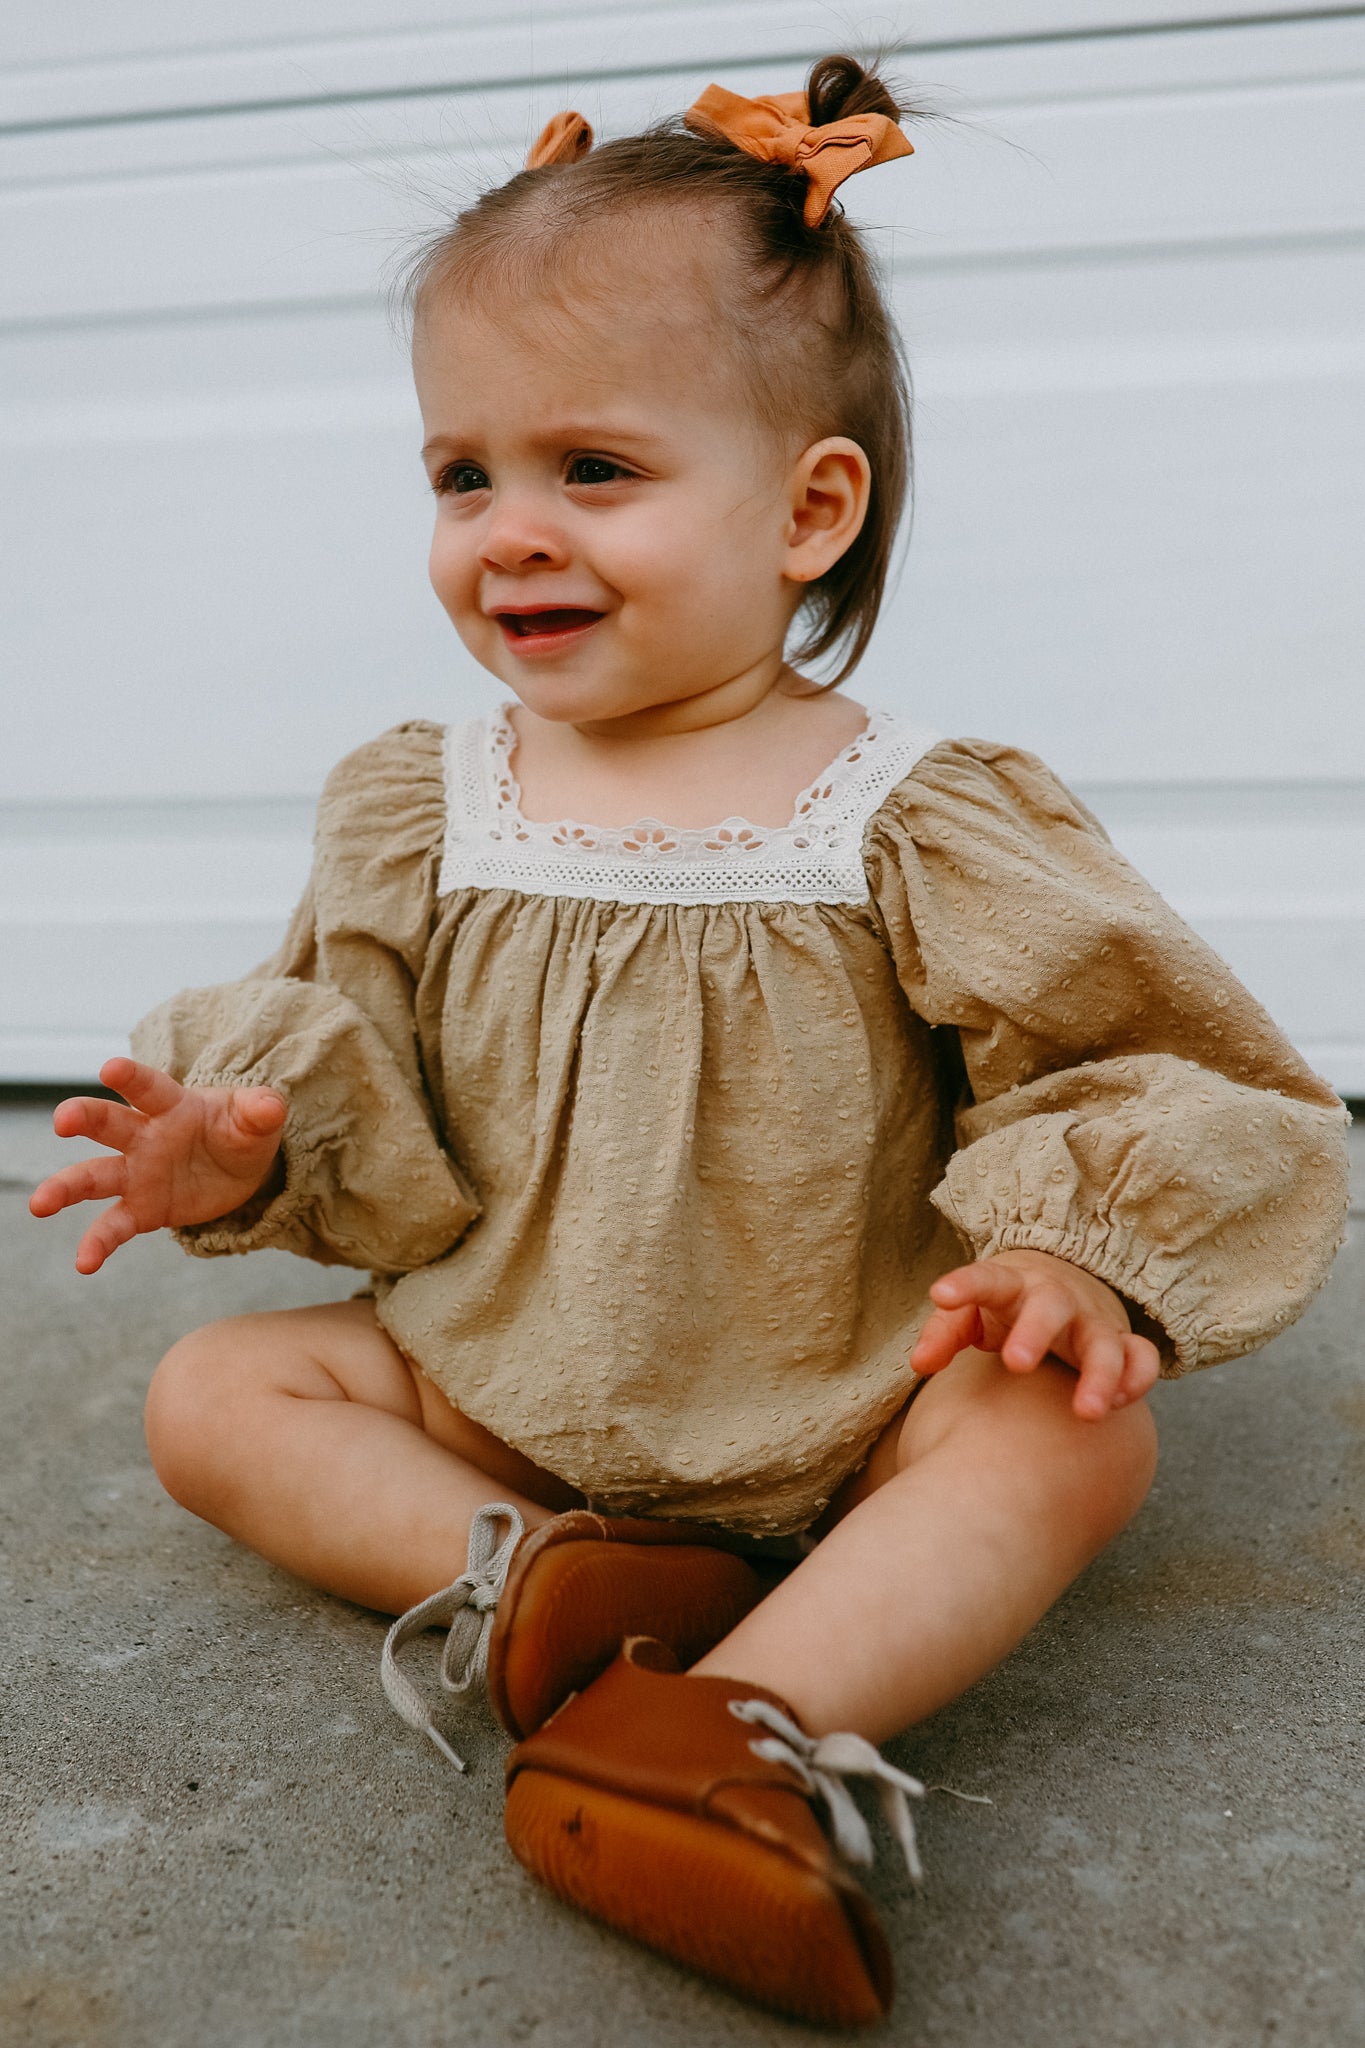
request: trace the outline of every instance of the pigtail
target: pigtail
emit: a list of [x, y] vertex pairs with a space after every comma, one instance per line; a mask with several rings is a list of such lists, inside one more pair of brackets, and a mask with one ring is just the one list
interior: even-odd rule
[[811, 125], [820, 126], [863, 114], [878, 114], [898, 123], [913, 110], [901, 101], [889, 83], [847, 54], [822, 57], [813, 66], [807, 80], [806, 93]]

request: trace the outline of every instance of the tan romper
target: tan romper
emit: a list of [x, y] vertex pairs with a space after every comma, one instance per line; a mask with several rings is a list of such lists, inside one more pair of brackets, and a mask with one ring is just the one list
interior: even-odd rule
[[880, 714], [803, 797], [785, 829], [544, 826], [521, 818], [504, 711], [459, 728], [401, 725], [342, 761], [322, 796], [311, 885], [276, 956], [237, 984], [180, 993], [138, 1027], [136, 1053], [190, 1083], [270, 1083], [289, 1100], [284, 1191], [180, 1238], [206, 1256], [269, 1245], [373, 1271], [381, 1323], [462, 1411], [614, 1513], [642, 1510], [782, 1535], [810, 1523], [914, 1384], [907, 1360], [933, 1278], [968, 1255], [1035, 1246], [1098, 1274], [1147, 1317], [1170, 1375], [1251, 1350], [1296, 1318], [1324, 1279], [1342, 1232], [1346, 1195], [1344, 1111], [1232, 975], [1118, 854], [1097, 822], [1032, 755], [973, 740], [935, 742]]

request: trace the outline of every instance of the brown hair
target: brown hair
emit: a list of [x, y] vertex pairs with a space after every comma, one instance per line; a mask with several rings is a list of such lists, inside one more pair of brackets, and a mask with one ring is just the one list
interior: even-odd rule
[[[836, 203], [818, 228], [802, 220], [807, 180], [784, 165], [761, 161], [719, 134], [696, 132], [677, 118], [593, 149], [579, 159], [525, 170], [480, 197], [419, 249], [403, 280], [403, 305], [415, 321], [432, 295], [481, 285], [576, 298], [585, 290], [598, 297], [619, 278], [591, 280], [574, 257], [592, 231], [659, 208], [728, 230], [707, 243], [698, 271], [720, 317], [727, 355], [735, 359], [763, 423], [780, 437], [846, 435], [865, 449], [872, 471], [871, 497], [863, 527], [838, 562], [804, 591], [800, 614], [805, 630], [791, 658], [806, 663], [830, 656], [838, 663], [830, 685], [846, 679], [866, 650], [882, 601], [911, 481], [910, 383], [898, 336], [862, 237]], [[812, 126], [871, 112], [899, 119], [909, 110], [880, 78], [848, 56], [829, 56], [814, 64], [806, 84]]]

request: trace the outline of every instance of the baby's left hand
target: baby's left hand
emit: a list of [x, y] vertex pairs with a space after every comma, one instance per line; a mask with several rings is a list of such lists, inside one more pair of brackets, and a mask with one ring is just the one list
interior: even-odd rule
[[1075, 1369], [1079, 1376], [1072, 1407], [1079, 1419], [1094, 1420], [1144, 1397], [1159, 1376], [1159, 1355], [1150, 1340], [1133, 1334], [1121, 1298], [1103, 1282], [1058, 1257], [1030, 1250], [1011, 1250], [952, 1271], [933, 1284], [929, 1292], [936, 1306], [909, 1358], [913, 1369], [926, 1376], [945, 1368], [960, 1351], [971, 1346], [997, 1353], [1008, 1370], [1028, 1373], [1051, 1354]]

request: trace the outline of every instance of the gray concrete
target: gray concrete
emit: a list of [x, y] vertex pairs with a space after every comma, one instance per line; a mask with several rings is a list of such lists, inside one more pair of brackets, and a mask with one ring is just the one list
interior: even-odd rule
[[[132, 1245], [94, 1282], [71, 1271], [77, 1224], [29, 1220], [22, 1189], [51, 1154], [44, 1114], [0, 1113], [0, 1300], [3, 1325], [6, 1755], [0, 2039], [9, 2048], [496, 2048], [518, 2042], [554, 2048], [737, 2047], [811, 2039], [597, 1929], [536, 1890], [505, 1853], [499, 1823], [500, 1734], [482, 1710], [451, 1717], [472, 1768], [462, 1780], [394, 1720], [376, 1683], [381, 1621], [304, 1589], [177, 1509], [156, 1487], [141, 1444], [140, 1399], [154, 1359], [181, 1331], [221, 1313], [326, 1297], [350, 1285], [276, 1255], [204, 1265], [158, 1240]], [[922, 1820], [929, 1886], [917, 1901], [886, 1857], [873, 1883], [897, 1956], [901, 1995], [885, 2038], [946, 2048], [1344, 2048], [1364, 2041], [1360, 1640], [1365, 1539], [1365, 1226], [1358, 1224], [1328, 1290], [1299, 1327], [1260, 1357], [1157, 1392], [1164, 1455], [1157, 1488], [1136, 1523], [996, 1674], [898, 1749], [922, 1776], [990, 1795], [989, 1808], [932, 1797]]]

